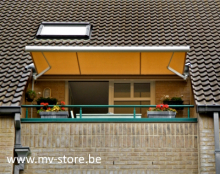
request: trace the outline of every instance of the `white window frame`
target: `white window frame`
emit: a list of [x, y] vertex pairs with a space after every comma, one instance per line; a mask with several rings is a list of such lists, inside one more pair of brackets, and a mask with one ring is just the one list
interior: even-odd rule
[[61, 39], [65, 38], [70, 39], [89, 39], [91, 34], [92, 25], [90, 23], [86, 22], [42, 22], [38, 29], [36, 36], [37, 39]]
[[[109, 105], [114, 105], [114, 102], [117, 101], [150, 101], [150, 105], [155, 105], [155, 81], [137, 80], [109, 80]], [[114, 98], [114, 84], [116, 83], [130, 83], [131, 90], [130, 91], [130, 97], [118, 98]], [[134, 83], [150, 83], [150, 97], [134, 97]], [[108, 112], [114, 113], [114, 108], [109, 108]]]

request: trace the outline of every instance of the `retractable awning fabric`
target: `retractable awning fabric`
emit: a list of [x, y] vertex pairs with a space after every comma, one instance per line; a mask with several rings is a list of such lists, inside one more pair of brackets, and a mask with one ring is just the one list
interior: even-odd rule
[[170, 66], [178, 72], [183, 73], [185, 62], [186, 57], [186, 53], [190, 50], [190, 46], [136, 46], [128, 47], [124, 46], [118, 47], [99, 47], [91, 46], [87, 47], [83, 46], [82, 47], [74, 46], [26, 46], [24, 51], [30, 52], [38, 74], [47, 68], [49, 63], [51, 67], [44, 75], [176, 75], [167, 69], [170, 60], [173, 53], [173, 57]]

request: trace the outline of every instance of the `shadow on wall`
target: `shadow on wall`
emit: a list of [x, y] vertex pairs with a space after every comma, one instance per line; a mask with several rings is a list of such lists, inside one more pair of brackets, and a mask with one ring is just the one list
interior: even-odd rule
[[[109, 87], [109, 82], [69, 82], [69, 84], [73, 100], [70, 104], [73, 105], [108, 105]], [[108, 108], [83, 108], [83, 113], [108, 113]], [[74, 108], [74, 114], [79, 113], [79, 108]]]

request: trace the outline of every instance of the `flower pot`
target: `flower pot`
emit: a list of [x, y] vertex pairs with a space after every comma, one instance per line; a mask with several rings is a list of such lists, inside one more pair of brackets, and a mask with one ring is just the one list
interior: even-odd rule
[[28, 98], [25, 99], [29, 102], [33, 102], [34, 99]]
[[175, 118], [176, 116], [176, 112], [170, 111], [147, 111], [147, 114], [148, 118]]
[[29, 90], [25, 93], [25, 97], [26, 101], [30, 102], [34, 102], [33, 101], [36, 96], [36, 95], [35, 91], [31, 90]]
[[[163, 104], [172, 105], [183, 105], [183, 101], [163, 101]], [[181, 107], [177, 107], [176, 109], [176, 107], [174, 109], [178, 110], [182, 110], [185, 108]]]
[[69, 115], [68, 111], [59, 111], [57, 112], [39, 112], [39, 114], [41, 117], [42, 118], [68, 118], [69, 116]]

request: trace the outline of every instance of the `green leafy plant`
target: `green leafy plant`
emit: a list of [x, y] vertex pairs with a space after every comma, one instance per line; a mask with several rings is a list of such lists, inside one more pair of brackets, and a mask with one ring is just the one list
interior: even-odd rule
[[169, 95], [164, 95], [162, 99], [163, 102], [170, 101], [184, 101], [182, 99], [183, 95], [180, 96], [182, 97], [174, 97], [170, 98]]
[[183, 97], [172, 97], [170, 101], [183, 101], [182, 98]]
[[162, 101], [170, 101], [170, 99], [168, 98], [166, 98]]
[[170, 101], [169, 95], [164, 95], [162, 99], [162, 101]]
[[58, 101], [56, 98], [48, 98], [50, 97], [47, 98], [41, 97], [36, 100], [36, 101], [39, 106], [41, 103], [48, 103], [50, 105], [56, 105]]
[[36, 92], [32, 90], [31, 91], [30, 89], [26, 91], [25, 96], [25, 97], [28, 102], [32, 102], [34, 99], [35, 97], [36, 99]]

